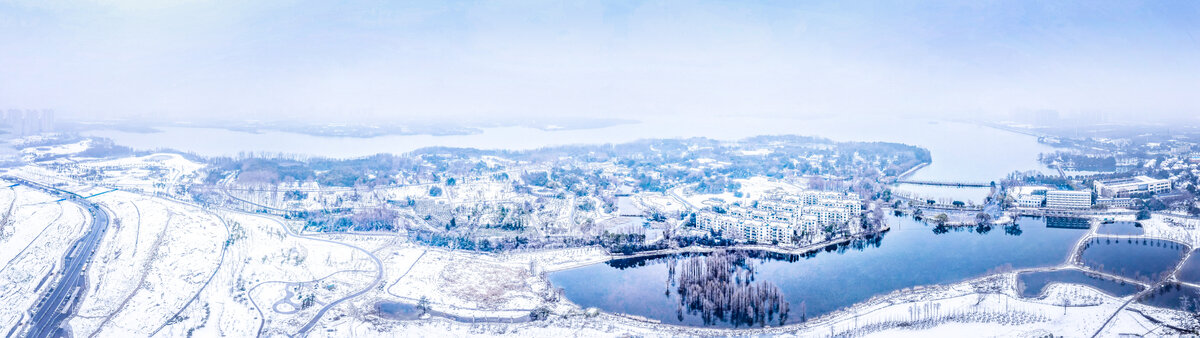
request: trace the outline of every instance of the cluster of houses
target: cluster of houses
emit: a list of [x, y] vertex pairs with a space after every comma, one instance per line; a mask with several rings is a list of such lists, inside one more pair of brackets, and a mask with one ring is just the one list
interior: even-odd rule
[[850, 224], [860, 217], [862, 210], [861, 200], [855, 195], [847, 193], [827, 191], [804, 191], [799, 193], [788, 193], [776, 192], [768, 195], [747, 205], [736, 205], [698, 212], [696, 216], [698, 226], [704, 229], [720, 233], [725, 237], [761, 243], [790, 242], [794, 236], [806, 234], [815, 234], [823, 230], [825, 226], [834, 226]]

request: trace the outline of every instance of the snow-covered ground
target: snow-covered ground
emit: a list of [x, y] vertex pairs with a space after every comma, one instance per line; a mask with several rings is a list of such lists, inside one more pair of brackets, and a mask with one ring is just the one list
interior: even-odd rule
[[[542, 303], [540, 295], [549, 286], [544, 280], [532, 273], [529, 262], [515, 259], [504, 261], [493, 256], [455, 252], [439, 249], [414, 248], [395, 249], [398, 264], [385, 264], [389, 266], [404, 267], [413, 266], [406, 274], [389, 274], [387, 294], [411, 302], [426, 296], [440, 311], [454, 312], [458, 310], [497, 310], [501, 311], [519, 309], [527, 312]], [[407, 265], [403, 264], [418, 251], [420, 259]]]
[[[923, 336], [1015, 336], [1058, 335], [1075, 336], [1167, 333], [1154, 320], [1176, 323], [1181, 313], [1127, 302], [1133, 297], [1114, 298], [1089, 287], [1054, 283], [1038, 298], [1019, 298], [1013, 272], [947, 285], [926, 286], [882, 295], [833, 314], [795, 325], [734, 330], [673, 326], [620, 314], [588, 311], [561, 296], [545, 273], [605, 262], [612, 256], [597, 247], [489, 254], [425, 247], [408, 242], [400, 233], [322, 234], [302, 232], [303, 225], [280, 218], [180, 202], [174, 188], [203, 178], [204, 166], [175, 154], [156, 154], [147, 156], [23, 166], [7, 172], [89, 197], [113, 217], [89, 268], [86, 293], [68, 324], [75, 336], [265, 336], [296, 335], [312, 321], [310, 336], [597, 336], [740, 335], [825, 336], [836, 335]], [[70, 242], [78, 238], [88, 219], [80, 207], [25, 186], [0, 187], [0, 211], [13, 210], [0, 238], [0, 330], [21, 323]], [[578, 207], [585, 202], [602, 203], [593, 196], [550, 197], [515, 192], [512, 183], [485, 178], [462, 179], [452, 186], [438, 183], [445, 193], [430, 197], [428, 184], [373, 190], [329, 189], [306, 183], [230, 192], [254, 202], [282, 208], [310, 209], [348, 201], [364, 201], [355, 206], [418, 198], [467, 211], [504, 204], [529, 203], [537, 206], [531, 227], [546, 232], [592, 221], [600, 228], [619, 222], [612, 213]], [[675, 191], [637, 194], [625, 200], [640, 211], [679, 212], [687, 205], [702, 206], [711, 198], [731, 202], [756, 198], [772, 190], [797, 191], [801, 188], [791, 183], [763, 178], [740, 180], [742, 197], [730, 193], [705, 195]], [[1200, 246], [1197, 227], [1158, 216], [1143, 222], [1146, 235]], [[399, 320], [380, 313], [376, 305], [382, 302], [417, 304], [424, 297], [436, 315], [429, 319]], [[35, 150], [38, 156], [81, 151], [87, 145], [72, 144]], [[526, 322], [531, 309], [549, 309], [549, 320]], [[284, 196], [290, 190], [311, 192], [299, 199]]]
[[4, 236], [0, 238], [0, 279], [0, 321], [0, 327], [7, 329], [14, 326], [28, 316], [27, 312], [54, 278], [52, 272], [56, 271], [71, 243], [81, 237], [88, 220], [86, 212], [76, 204], [68, 202], [56, 202], [56, 198], [40, 191], [22, 186], [9, 187], [12, 183], [0, 180], [6, 188], [0, 188], [0, 214], [5, 214], [10, 210]]
[[[54, 145], [34, 147], [26, 147], [21, 150], [23, 156], [27, 159], [32, 159], [50, 156], [75, 154], [86, 150], [91, 146], [93, 141], [89, 139], [85, 139], [77, 142]], [[40, 137], [36, 136], [32, 136], [16, 141], [18, 143], [37, 142]]]
[[83, 178], [94, 180], [93, 184], [119, 188], [123, 190], [143, 192], [147, 194], [160, 193], [169, 193], [179, 185], [193, 183], [201, 176], [201, 171], [206, 165], [189, 160], [178, 154], [168, 153], [158, 153], [149, 155], [134, 157], [124, 157], [115, 159], [84, 162], [79, 163], [76, 169], [79, 174], [92, 174]]
[[168, 320], [204, 286], [213, 270], [219, 265], [225, 232], [220, 220], [200, 210], [166, 200], [149, 198], [118, 191], [92, 198], [95, 202], [112, 212], [114, 220], [101, 243], [88, 274], [88, 293], [71, 325], [74, 331], [89, 334], [97, 332], [114, 335], [148, 335]]
[[[1042, 299], [1023, 299], [1016, 296], [1010, 273], [1006, 278], [988, 278], [944, 286], [908, 290], [879, 297], [836, 314], [798, 325], [735, 330], [687, 327], [659, 324], [615, 314], [590, 315], [584, 310], [564, 301], [553, 307], [555, 313], [549, 320], [524, 323], [471, 323], [438, 318], [415, 320], [392, 320], [371, 311], [359, 311], [357, 316], [322, 323], [324, 330], [313, 330], [312, 336], [564, 336], [665, 336], [762, 335], [806, 337], [851, 335], [928, 337], [933, 336], [1092, 336], [1127, 299], [1114, 298], [1086, 287], [1068, 284], [1057, 284], [1049, 287]], [[1103, 328], [1100, 336], [1116, 336], [1124, 334], [1153, 334], [1159, 325], [1129, 310], [1124, 310]], [[1054, 299], [1085, 296], [1095, 301], [1084, 305], [1063, 306]]]
[[[210, 212], [195, 206], [164, 199], [118, 191], [93, 198], [115, 217], [89, 271], [89, 289], [77, 315], [69, 323], [76, 334], [108, 336], [145, 336], [149, 335], [184, 336], [190, 333], [205, 336], [254, 336], [261, 324], [265, 333], [291, 333], [314, 316], [320, 307], [370, 284], [375, 278], [375, 267], [366, 254], [344, 245], [293, 236], [279, 221], [258, 216], [224, 211]], [[308, 308], [298, 308], [310, 294], [314, 297]]]

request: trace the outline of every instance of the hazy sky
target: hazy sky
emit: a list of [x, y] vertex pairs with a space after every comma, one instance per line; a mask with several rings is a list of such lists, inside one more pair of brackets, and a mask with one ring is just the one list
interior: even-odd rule
[[1083, 113], [1162, 117], [1200, 115], [1200, 1], [882, 1], [792, 1], [770, 2], [720, 1], [520, 1], [395, 3], [391, 1], [0, 1], [0, 108], [55, 108], [61, 115], [253, 118], [266, 119], [293, 117], [327, 120], [375, 118], [425, 119], [482, 116], [643, 116], [649, 114], [772, 115], [869, 114], [1006, 114], [1014, 111], [1052, 109], [1065, 115]]

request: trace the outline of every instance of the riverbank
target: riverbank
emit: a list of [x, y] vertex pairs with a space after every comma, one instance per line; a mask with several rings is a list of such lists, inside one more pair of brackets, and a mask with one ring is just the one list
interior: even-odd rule
[[[743, 244], [727, 246], [710, 246], [694, 245], [685, 247], [641, 252], [627, 255], [617, 255], [609, 253], [606, 256], [565, 265], [555, 265], [544, 267], [545, 272], [555, 272], [620, 259], [630, 259], [666, 255], [690, 253], [710, 253], [722, 250], [739, 250], [760, 251], [791, 255], [799, 255], [821, 250], [826, 247], [840, 245], [858, 239], [866, 238], [862, 236], [857, 236], [799, 246], [787, 246], [756, 244]], [[887, 233], [891, 228], [886, 226], [878, 234]]]

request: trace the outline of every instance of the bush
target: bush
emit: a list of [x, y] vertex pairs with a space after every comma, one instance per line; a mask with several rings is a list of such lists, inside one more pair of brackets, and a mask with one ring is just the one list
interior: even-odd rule
[[548, 319], [551, 312], [547, 307], [543, 306], [539, 306], [539, 307], [532, 310], [529, 315], [531, 320], [535, 321], [539, 321], [543, 320]]
[[1136, 215], [1136, 220], [1146, 220], [1151, 218], [1151, 214], [1149, 210], [1147, 209], [1141, 209]]

